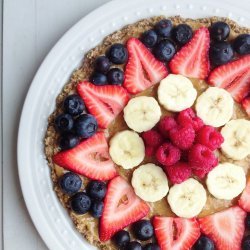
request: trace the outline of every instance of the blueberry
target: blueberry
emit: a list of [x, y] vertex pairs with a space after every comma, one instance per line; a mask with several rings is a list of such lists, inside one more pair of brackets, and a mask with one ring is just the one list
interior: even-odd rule
[[247, 214], [247, 216], [245, 220], [245, 225], [246, 229], [250, 230], [250, 214]]
[[94, 85], [100, 86], [105, 85], [107, 84], [107, 79], [106, 75], [103, 74], [98, 72], [95, 72], [91, 75], [90, 80]]
[[157, 42], [158, 38], [157, 34], [155, 30], [151, 29], [152, 30], [149, 30], [143, 33], [141, 39], [143, 43], [146, 47], [151, 48], [155, 46]]
[[79, 95], [75, 94], [71, 95], [69, 95], [64, 101], [64, 108], [65, 112], [73, 116], [79, 115], [85, 110], [85, 106], [83, 101]]
[[165, 19], [162, 20], [157, 23], [156, 24], [154, 28], [155, 28], [156, 33], [160, 36], [165, 37], [169, 37], [171, 33], [173, 25], [172, 24], [171, 20]]
[[187, 43], [192, 37], [193, 34], [192, 29], [189, 25], [185, 24], [182, 24], [178, 25], [173, 29], [172, 36], [175, 42], [179, 44], [179, 45], [183, 45]]
[[74, 124], [74, 121], [71, 115], [67, 114], [62, 114], [58, 115], [55, 119], [55, 125], [56, 129], [60, 132], [65, 132], [69, 131], [73, 128]]
[[250, 235], [248, 235], [244, 237], [242, 241], [242, 250], [250, 250]]
[[70, 202], [71, 208], [75, 213], [79, 214], [83, 214], [87, 213], [90, 209], [91, 205], [91, 199], [83, 192], [78, 192], [80, 193], [76, 193], [73, 197], [72, 195]]
[[136, 238], [143, 241], [146, 240], [150, 239], [153, 236], [154, 232], [153, 227], [150, 221], [148, 220], [142, 220], [135, 222], [133, 225], [133, 232]]
[[93, 217], [96, 218], [100, 218], [102, 214], [103, 210], [104, 204], [102, 201], [96, 200], [94, 201], [92, 201], [90, 212]]
[[174, 55], [176, 51], [175, 49], [175, 45], [170, 40], [166, 39], [165, 39], [163, 40], [162, 40], [154, 47], [153, 52], [156, 58], [161, 61], [166, 62], [164, 61], [169, 61]]
[[82, 185], [82, 181], [80, 177], [76, 174], [71, 172], [68, 172], [65, 174], [61, 177], [60, 176], [59, 183], [58, 183], [63, 193], [70, 195], [72, 195], [80, 190], [80, 189]]
[[215, 249], [214, 242], [209, 238], [205, 236], [200, 236], [200, 237], [196, 242], [194, 245], [193, 249], [196, 250], [213, 250]]
[[113, 68], [109, 70], [107, 74], [108, 82], [110, 84], [116, 85], [118, 84], [122, 84], [124, 80], [124, 73], [121, 69], [117, 68]]
[[100, 56], [96, 59], [95, 64], [95, 70], [99, 72], [104, 74], [107, 73], [111, 65], [110, 61], [109, 60], [106, 56]]
[[124, 230], [122, 230], [118, 231], [113, 237], [112, 240], [114, 241], [115, 245], [117, 245], [119, 247], [123, 247], [127, 245], [130, 241], [130, 236], [128, 232]]
[[234, 44], [233, 44], [235, 51], [239, 54], [243, 55], [250, 54], [250, 34], [243, 34], [239, 35], [234, 41]]
[[96, 133], [98, 127], [96, 119], [93, 115], [89, 114], [82, 114], [84, 115], [80, 115], [75, 121], [75, 123], [74, 125], [75, 131], [77, 135], [83, 138], [88, 138], [92, 136]]
[[215, 66], [218, 66], [226, 63], [232, 60], [234, 54], [232, 46], [227, 42], [217, 42], [213, 44], [212, 44], [210, 48], [209, 55], [210, 53], [210, 59], [211, 63]]
[[128, 52], [125, 46], [122, 44], [116, 43], [118, 44], [113, 44], [109, 49], [107, 53], [107, 55], [110, 61], [115, 64], [122, 64], [126, 62], [128, 58]]
[[229, 35], [230, 31], [230, 28], [228, 24], [224, 22], [216, 22], [212, 24], [210, 30], [210, 35], [213, 40], [218, 41], [223, 41], [227, 39]]
[[140, 243], [136, 241], [132, 241], [127, 244], [125, 249], [128, 250], [142, 250], [142, 247]]
[[143, 248], [143, 250], [160, 250], [160, 248], [157, 244], [153, 243], [150, 243], [146, 244]]
[[73, 148], [79, 144], [79, 140], [78, 136], [74, 135], [76, 134], [70, 133], [64, 133], [63, 135], [62, 133], [59, 143], [59, 147], [60, 145], [61, 150], [65, 150]]
[[93, 199], [101, 200], [105, 197], [107, 189], [106, 184], [105, 182], [99, 181], [93, 180], [95, 181], [90, 181], [87, 186], [86, 189], [87, 194]]

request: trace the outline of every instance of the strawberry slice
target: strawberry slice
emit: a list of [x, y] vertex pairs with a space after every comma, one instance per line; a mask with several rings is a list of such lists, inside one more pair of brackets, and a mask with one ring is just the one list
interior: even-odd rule
[[99, 237], [101, 241], [106, 241], [110, 239], [116, 232], [120, 230], [134, 222], [139, 220], [148, 214], [149, 210], [150, 210], [148, 205], [138, 197], [136, 195], [131, 185], [124, 180], [121, 176], [118, 176], [109, 182], [108, 187], [107, 193], [105, 197], [104, 204], [104, 208], [102, 216], [100, 220]]
[[235, 206], [209, 216], [199, 219], [201, 230], [204, 234], [211, 238], [215, 243], [217, 250], [241, 250], [241, 243], [244, 233], [245, 228], [244, 223], [246, 215], [246, 212], [239, 207]]
[[159, 217], [157, 216], [153, 218], [153, 223], [156, 237], [161, 250], [187, 250], [191, 248], [200, 236], [200, 231], [199, 224], [196, 219], [175, 218], [173, 217]]
[[117, 174], [114, 164], [110, 158], [109, 153], [108, 145], [105, 137], [103, 132], [99, 132], [95, 134], [95, 135], [88, 139], [83, 141], [78, 145], [75, 148], [64, 151], [58, 153], [53, 156], [53, 162], [58, 165], [66, 169], [79, 174], [95, 180], [108, 180], [114, 178]]
[[123, 87], [119, 86], [113, 86], [109, 85], [103, 86], [96, 86], [91, 83], [85, 81], [77, 84], [77, 91], [84, 101], [90, 113], [96, 117], [99, 127], [103, 128], [107, 128], [109, 125], [122, 110], [129, 100], [129, 96], [127, 92]]
[[168, 75], [167, 69], [162, 62], [158, 61], [146, 47], [136, 38], [131, 37], [127, 42], [127, 46], [129, 58], [126, 66], [125, 73], [124, 87], [132, 94], [136, 94], [157, 83], [161, 80]]
[[238, 201], [239, 206], [244, 210], [247, 212], [250, 212], [250, 178], [249, 176], [246, 187], [245, 188]]
[[250, 96], [246, 98], [242, 101], [242, 105], [248, 116], [250, 117]]
[[205, 79], [208, 75], [210, 68], [209, 58], [208, 54], [210, 43], [210, 39], [209, 30], [204, 27], [199, 28], [201, 29], [196, 30], [192, 39], [184, 46], [176, 54], [170, 62], [169, 66], [171, 70], [174, 74], [180, 74], [185, 76], [194, 78]]

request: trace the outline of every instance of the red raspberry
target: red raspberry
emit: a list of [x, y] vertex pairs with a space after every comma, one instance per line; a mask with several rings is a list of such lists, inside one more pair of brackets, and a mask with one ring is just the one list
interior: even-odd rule
[[155, 153], [156, 148], [151, 146], [146, 146], [145, 149], [145, 155], [148, 157], [152, 157]]
[[170, 139], [174, 145], [183, 150], [185, 150], [189, 149], [192, 145], [194, 141], [195, 137], [195, 133], [194, 129], [190, 126], [185, 126], [183, 127], [179, 126], [170, 130], [169, 135]]
[[177, 184], [181, 183], [186, 180], [191, 176], [192, 171], [190, 167], [187, 163], [181, 162], [179, 162], [174, 165], [166, 167], [165, 168], [166, 171], [170, 180], [173, 184]]
[[204, 126], [204, 124], [201, 118], [197, 117], [192, 108], [188, 108], [180, 112], [177, 118], [178, 123], [183, 126], [191, 125], [195, 131], [197, 131]]
[[156, 147], [157, 147], [162, 144], [163, 140], [162, 136], [161, 135], [161, 134], [154, 130], [150, 130], [142, 133], [142, 137], [144, 141], [145, 144], [149, 146]]
[[172, 143], [164, 143], [157, 149], [156, 154], [156, 158], [162, 165], [167, 166], [175, 164], [176, 162], [180, 160], [181, 153], [179, 149], [171, 144]]
[[177, 126], [177, 123], [173, 117], [169, 116], [166, 116], [162, 118], [159, 123], [158, 127], [160, 132], [164, 137], [168, 138], [169, 136], [169, 131], [173, 128]]
[[214, 127], [206, 125], [199, 130], [196, 136], [196, 142], [206, 146], [210, 149], [213, 150], [215, 150], [221, 146], [221, 145], [224, 141], [224, 139], [220, 132], [215, 129]]
[[202, 179], [216, 166], [214, 166], [210, 169], [193, 169], [193, 174], [199, 178]]

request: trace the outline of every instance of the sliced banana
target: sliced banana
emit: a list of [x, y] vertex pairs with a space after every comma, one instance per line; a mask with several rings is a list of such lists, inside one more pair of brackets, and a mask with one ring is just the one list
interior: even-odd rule
[[243, 119], [235, 119], [237, 120], [232, 120], [227, 123], [221, 130], [221, 133], [224, 138], [224, 142], [221, 146], [221, 148], [224, 154], [231, 158], [235, 160], [241, 160], [248, 156], [250, 153], [250, 121]]
[[221, 88], [215, 87], [209, 87], [206, 91], [201, 94], [197, 99], [195, 108], [196, 108], [197, 115], [203, 120], [205, 124], [210, 125], [215, 127], [219, 127], [225, 125], [231, 118], [233, 114], [233, 110], [234, 102], [230, 94], [225, 90]]
[[191, 218], [197, 216], [201, 211], [205, 204], [207, 199], [206, 192], [202, 184], [200, 183], [196, 180], [192, 178], [189, 178], [189, 179], [185, 181], [180, 184], [176, 184], [170, 188], [168, 197], [167, 198], [170, 206], [172, 210], [177, 216], [187, 218]]
[[160, 200], [167, 195], [168, 191], [169, 191], [168, 180], [166, 175], [162, 169], [154, 164], [150, 163], [147, 164], [143, 165], [142, 165], [133, 172], [132, 183], [132, 185], [134, 189], [136, 194], [142, 199], [149, 202], [155, 202]]
[[124, 109], [124, 119], [128, 126], [130, 128], [137, 132], [141, 132], [149, 130], [154, 127], [159, 120], [160, 120], [161, 114], [161, 110], [159, 105], [155, 98], [151, 97], [144, 96], [140, 96], [134, 98], [130, 100]]
[[192, 83], [189, 79], [181, 75], [169, 74], [165, 79], [161, 80], [160, 84], [158, 88], [158, 98], [159, 102], [163, 105], [166, 110], [177, 112], [181, 111], [192, 106], [197, 96], [197, 92]]
[[114, 135], [110, 141], [110, 145], [109, 152], [112, 159], [117, 165], [121, 166], [125, 169], [130, 169], [134, 167], [139, 165], [143, 160], [145, 156], [145, 147], [142, 139], [138, 134], [134, 132], [129, 130], [124, 130], [126, 131], [119, 132]]
[[246, 177], [243, 168], [234, 164], [228, 163], [224, 163], [220, 164], [216, 167], [208, 174], [206, 183], [209, 191], [214, 197], [218, 199], [231, 200], [239, 195], [244, 189], [246, 185]]

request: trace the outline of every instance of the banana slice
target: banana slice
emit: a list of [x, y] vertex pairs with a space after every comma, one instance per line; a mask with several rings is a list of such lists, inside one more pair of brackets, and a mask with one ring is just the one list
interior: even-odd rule
[[250, 121], [243, 119], [235, 119], [237, 120], [232, 120], [227, 123], [221, 130], [221, 133], [224, 138], [224, 142], [221, 146], [221, 148], [224, 154], [231, 158], [235, 160], [241, 160], [248, 156], [250, 153]]
[[197, 92], [192, 83], [189, 79], [181, 75], [169, 74], [165, 79], [161, 80], [160, 84], [158, 88], [158, 99], [160, 103], [164, 106], [164, 108], [170, 111], [178, 112], [183, 110], [192, 106], [197, 96]]
[[125, 169], [130, 169], [134, 167], [139, 165], [143, 160], [145, 156], [145, 147], [142, 139], [138, 134], [134, 132], [129, 130], [124, 130], [126, 131], [119, 132], [114, 135], [110, 141], [110, 145], [109, 152], [112, 159], [116, 164], [121, 166]]
[[197, 115], [203, 120], [205, 124], [217, 127], [223, 126], [225, 124], [229, 121], [233, 114], [233, 109], [234, 103], [232, 98], [230, 94], [225, 90], [221, 88], [215, 87], [209, 87], [206, 91], [201, 94], [197, 99], [196, 106]]
[[132, 183], [132, 185], [134, 189], [136, 194], [142, 199], [149, 202], [155, 202], [160, 200], [167, 195], [168, 191], [169, 191], [168, 180], [166, 175], [162, 169], [154, 164], [150, 163], [147, 164], [143, 165], [142, 165], [133, 172]]
[[189, 179], [185, 181], [180, 184], [176, 184], [170, 188], [169, 194], [167, 198], [170, 206], [172, 210], [177, 216], [187, 218], [191, 218], [197, 216], [201, 211], [205, 204], [207, 199], [206, 192], [202, 184], [200, 183], [196, 180], [192, 178], [189, 178]]
[[216, 167], [208, 174], [206, 183], [209, 191], [214, 197], [218, 199], [231, 200], [239, 195], [244, 189], [246, 185], [246, 177], [243, 168], [234, 164], [228, 163], [224, 163], [220, 164]]
[[141, 132], [149, 130], [155, 126], [156, 124], [160, 119], [161, 115], [161, 111], [160, 107], [158, 103], [153, 97], [140, 96], [134, 98], [130, 100], [124, 109], [124, 118], [129, 128], [130, 128], [137, 132]]

